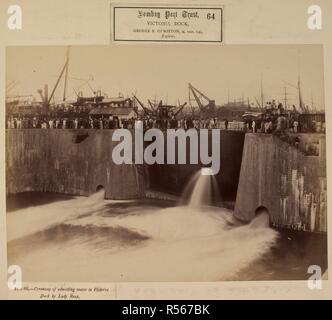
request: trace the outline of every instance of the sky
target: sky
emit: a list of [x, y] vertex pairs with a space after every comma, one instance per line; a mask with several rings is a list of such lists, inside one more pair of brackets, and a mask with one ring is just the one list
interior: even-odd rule
[[[90, 84], [94, 90], [101, 90], [111, 97], [117, 96], [121, 92], [125, 97], [134, 94], [146, 103], [147, 99], [161, 99], [169, 104], [176, 104], [188, 101], [188, 83], [190, 83], [216, 102], [217, 105], [243, 98], [252, 102], [260, 99], [260, 84], [262, 79], [265, 100], [275, 99], [283, 102], [286, 85], [288, 104], [298, 104], [298, 94], [295, 88], [299, 75], [301, 80], [301, 87], [304, 103], [311, 106], [312, 100], [317, 109], [324, 109], [324, 84], [323, 47], [319, 45], [204, 45], [189, 44], [159, 45], [154, 44], [134, 45], [115, 45], [105, 46], [70, 46], [70, 57], [67, 94], [69, 99], [76, 99], [74, 90], [82, 90], [85, 95], [91, 95], [91, 91], [84, 81], [90, 79]], [[18, 80], [15, 86], [9, 87], [7, 96], [31, 94], [40, 100], [37, 90], [47, 83], [51, 92], [65, 62], [67, 48], [63, 46], [20, 46], [16, 47], [8, 47], [6, 53], [6, 85]], [[62, 98], [64, 82], [62, 79], [55, 94], [57, 100]]]

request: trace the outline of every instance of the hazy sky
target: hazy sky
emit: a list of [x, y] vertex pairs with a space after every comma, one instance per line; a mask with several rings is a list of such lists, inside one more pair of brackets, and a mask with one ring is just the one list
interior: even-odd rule
[[[96, 90], [101, 89], [110, 96], [117, 96], [120, 91], [126, 96], [135, 93], [142, 100], [158, 98], [171, 103], [188, 101], [188, 81], [219, 104], [227, 102], [229, 93], [230, 100], [244, 98], [254, 102], [255, 98], [260, 99], [260, 82], [262, 76], [264, 92], [266, 99], [274, 98], [283, 101], [285, 81], [296, 86], [299, 74], [301, 79], [304, 102], [310, 106], [312, 96], [317, 109], [323, 109], [324, 105], [323, 48], [319, 45], [155, 45], [143, 45], [78, 46], [71, 47], [70, 54], [68, 93], [69, 98], [75, 99], [73, 88], [78, 89], [84, 82], [76, 79], [88, 79], [92, 76], [91, 86]], [[36, 90], [47, 83], [51, 92], [65, 61], [66, 47], [60, 46], [34, 46], [32, 47], [9, 47], [6, 52], [7, 58], [6, 80], [7, 85], [13, 81], [20, 81], [7, 95], [32, 94], [39, 98]], [[289, 102], [298, 104], [297, 90], [286, 83]], [[56, 99], [61, 99], [63, 94], [63, 80], [55, 93]], [[87, 85], [80, 87], [87, 96], [92, 93]]]

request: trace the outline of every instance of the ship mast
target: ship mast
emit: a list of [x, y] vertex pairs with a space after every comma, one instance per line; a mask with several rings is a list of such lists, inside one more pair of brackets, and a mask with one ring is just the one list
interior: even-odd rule
[[314, 100], [312, 90], [311, 92], [311, 106], [312, 110], [316, 111], [316, 107], [314, 103]]
[[63, 101], [66, 101], [66, 97], [67, 85], [68, 75], [69, 59], [69, 51], [70, 47], [68, 47], [67, 50], [66, 61], [65, 78], [64, 86]]
[[298, 76], [298, 86], [299, 102], [299, 106], [301, 111], [304, 112], [305, 112], [305, 108], [302, 97], [301, 90], [301, 85], [300, 76]]
[[261, 108], [264, 108], [264, 97], [263, 88], [263, 84], [262, 75], [261, 78], [260, 86], [261, 90]]
[[[66, 61], [63, 67], [57, 80], [55, 85], [49, 98], [47, 101], [47, 107], [49, 106], [55, 92], [63, 75], [67, 68], [69, 61], [69, 48], [68, 48]], [[66, 85], [65, 86], [66, 88]]]
[[288, 95], [287, 90], [287, 86], [284, 86], [284, 108], [287, 109], [287, 104], [288, 98], [287, 100]]

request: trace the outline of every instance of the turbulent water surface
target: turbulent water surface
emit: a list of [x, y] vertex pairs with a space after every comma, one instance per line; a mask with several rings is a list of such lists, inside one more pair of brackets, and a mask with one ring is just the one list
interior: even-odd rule
[[23, 272], [23, 280], [30, 281], [173, 281], [253, 280], [260, 279], [307, 279], [307, 265], [318, 264], [326, 268], [326, 240], [325, 236], [276, 231], [270, 228], [265, 223], [258, 220], [246, 225], [241, 225], [234, 220], [230, 210], [209, 206], [198, 207], [188, 206], [177, 206], [173, 203], [149, 200], [135, 201], [120, 201], [104, 200], [102, 191], [88, 197], [61, 197], [49, 196], [48, 201], [40, 202], [45, 196], [27, 194], [18, 196], [7, 201], [8, 212], [7, 217], [8, 263], [21, 265]]

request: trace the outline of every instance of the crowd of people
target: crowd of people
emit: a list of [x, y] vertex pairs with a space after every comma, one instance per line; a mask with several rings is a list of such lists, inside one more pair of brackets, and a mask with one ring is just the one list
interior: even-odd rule
[[300, 114], [296, 110], [294, 106], [292, 110], [283, 108], [282, 103], [276, 104], [274, 99], [272, 102], [268, 102], [266, 107], [260, 117], [245, 119], [245, 131], [250, 132], [271, 133], [279, 135], [285, 133], [313, 132], [325, 132], [325, 121], [318, 121], [300, 122]]
[[[65, 118], [56, 117], [36, 116], [32, 117], [24, 116], [9, 116], [7, 119], [6, 128], [9, 129], [115, 129], [122, 128], [129, 129], [134, 128], [135, 121], [139, 120], [143, 121], [144, 128], [148, 129], [152, 128], [165, 129], [171, 129], [182, 128], [187, 130], [192, 128], [201, 129], [223, 129], [227, 130], [229, 122], [227, 119], [221, 120], [216, 118], [204, 119], [195, 119], [190, 117], [186, 118], [176, 119], [175, 117], [169, 118], [144, 117], [130, 118], [121, 118], [114, 116], [65, 117]], [[240, 125], [239, 128], [243, 129], [244, 127]]]
[[135, 121], [139, 120], [143, 121], [144, 129], [157, 128], [163, 130], [181, 128], [187, 130], [192, 128], [199, 129], [211, 129], [232, 130], [259, 133], [279, 134], [287, 132], [291, 132], [295, 133], [302, 132], [325, 132], [325, 123], [317, 121], [305, 129], [299, 119], [299, 113], [294, 110], [285, 109], [281, 103], [277, 105], [274, 100], [268, 103], [263, 112], [257, 112], [255, 116], [253, 113], [243, 117], [243, 120], [231, 121], [217, 117], [206, 117], [203, 119], [189, 115], [178, 118], [171, 112], [169, 114], [160, 116], [146, 115], [138, 115], [130, 118], [108, 115], [95, 115], [83, 114], [80, 112], [70, 112], [70, 114], [54, 114], [47, 116], [43, 115], [27, 115], [17, 114], [7, 116], [6, 129], [106, 129], [116, 129], [120, 128], [131, 129], [135, 127]]

